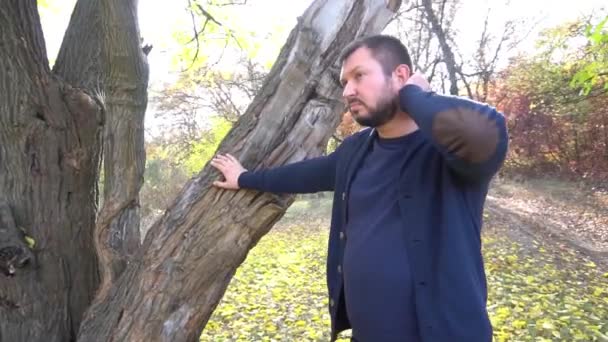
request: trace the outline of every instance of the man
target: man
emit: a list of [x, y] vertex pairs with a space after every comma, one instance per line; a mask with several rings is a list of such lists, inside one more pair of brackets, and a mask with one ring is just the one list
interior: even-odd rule
[[434, 94], [421, 74], [412, 74], [412, 64], [406, 48], [395, 37], [375, 35], [351, 43], [343, 52], [341, 76], [344, 99], [355, 120], [367, 128], [349, 137], [330, 155], [267, 170], [248, 173], [231, 155], [218, 155], [211, 163], [224, 174], [225, 180], [213, 183], [219, 187], [229, 189], [247, 188], [280, 193], [299, 193], [334, 190], [334, 199], [327, 265], [327, 274], [333, 342], [340, 331], [352, 328], [353, 341], [368, 342], [401, 341], [479, 342], [492, 341], [492, 330], [486, 308], [486, 281], [481, 251], [482, 212], [490, 180], [503, 163], [507, 149], [507, 134], [504, 117], [492, 107], [463, 98]]

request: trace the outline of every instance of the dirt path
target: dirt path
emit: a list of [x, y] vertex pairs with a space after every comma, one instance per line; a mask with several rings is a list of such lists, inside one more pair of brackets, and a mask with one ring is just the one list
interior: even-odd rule
[[581, 256], [598, 264], [602, 268], [608, 271], [608, 194], [591, 190], [583, 190], [571, 184], [548, 181], [531, 181], [524, 183], [498, 181], [493, 186], [488, 197], [486, 207], [486, 220], [490, 229], [498, 230], [523, 246], [531, 248], [542, 243], [558, 250], [566, 248], [574, 249]]
[[[498, 180], [493, 183], [487, 199], [486, 206], [484, 230], [488, 233], [507, 237], [532, 253], [540, 247], [561, 253], [574, 251], [582, 264], [592, 261], [604, 272], [608, 272], [608, 192], [582, 188], [574, 184], [549, 180], [529, 180], [525, 182]], [[277, 225], [276, 229], [287, 227], [292, 224], [299, 224], [303, 219], [307, 220], [310, 226], [328, 228], [331, 211], [331, 196], [325, 196], [302, 196], [300, 201], [295, 202], [285, 216]]]

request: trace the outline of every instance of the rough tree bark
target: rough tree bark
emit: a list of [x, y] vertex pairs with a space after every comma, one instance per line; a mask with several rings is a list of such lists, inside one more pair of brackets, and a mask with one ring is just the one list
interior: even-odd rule
[[[14, 276], [19, 268], [23, 268], [29, 263], [34, 261], [34, 256], [27, 243], [25, 232], [16, 224], [10, 207], [6, 201], [0, 199], [0, 272], [6, 276]], [[0, 305], [10, 306], [15, 304], [2, 297], [0, 297]], [[1, 302], [4, 299], [5, 301]]]
[[[189, 182], [165, 214], [148, 232], [143, 247], [109, 292], [107, 299], [93, 306], [80, 330], [79, 341], [195, 341], [221, 298], [232, 276], [249, 251], [281, 216], [292, 201], [292, 197], [258, 193], [251, 191], [219, 191], [210, 185], [219, 175], [208, 166]], [[290, 36], [260, 92], [220, 146], [219, 151], [233, 153], [251, 170], [293, 162], [318, 155], [323, 151], [328, 139], [338, 123], [343, 106], [340, 100], [337, 57], [346, 44], [362, 34], [381, 31], [401, 1], [373, 1], [317, 0], [309, 7]]]
[[140, 245], [139, 224], [139, 191], [143, 182], [145, 159], [143, 121], [147, 103], [148, 69], [146, 57], [141, 47], [137, 15], [137, 0], [102, 0], [86, 1], [80, 0], [76, 5], [53, 71], [71, 84], [96, 92], [105, 104], [105, 128], [103, 138], [104, 181], [103, 206], [98, 216], [95, 239], [101, 278], [101, 284], [96, 298], [100, 300], [104, 297], [108, 288], [118, 277]]
[[[136, 0], [78, 1], [53, 72], [49, 68], [35, 0], [6, 0], [0, 8], [0, 190], [3, 199], [0, 205], [0, 263], [9, 275], [0, 274], [0, 341], [74, 341], [79, 328], [79, 341], [195, 341], [222, 296], [234, 272], [250, 250], [285, 211], [294, 198], [248, 191], [220, 191], [210, 186], [219, 175], [207, 167], [191, 180], [162, 218], [152, 228], [141, 249], [133, 242], [138, 230], [137, 199], [143, 168], [142, 124], [146, 101], [147, 70], [137, 31]], [[402, 1], [366, 0], [317, 0], [309, 7], [290, 36], [261, 91], [219, 148], [236, 155], [251, 169], [275, 166], [319, 155], [338, 122], [343, 106], [340, 101], [337, 58], [342, 47], [360, 35], [381, 31]], [[96, 190], [103, 134], [106, 178], [105, 203], [96, 223], [97, 194]], [[102, 275], [104, 283], [83, 319], [83, 313], [92, 302]], [[32, 249], [26, 244], [25, 233], [37, 242]]]
[[102, 110], [96, 99], [82, 89], [74, 87], [54, 76], [50, 71], [35, 0], [12, 0], [3, 2], [0, 8], [0, 122], [0, 192], [5, 202], [3, 218], [12, 215], [13, 220], [2, 221], [6, 225], [0, 233], [13, 235], [14, 246], [24, 237], [14, 235], [22, 229], [14, 229], [13, 225], [21, 228], [36, 241], [33, 253], [36, 259], [20, 265], [12, 278], [0, 273], [0, 341], [72, 341], [79, 326], [80, 318], [92, 299], [98, 280], [92, 235], [95, 218], [96, 203], [94, 189], [97, 181]]
[[[107, 289], [125, 266], [126, 260], [139, 246], [138, 192], [142, 181], [144, 160], [142, 127], [147, 98], [147, 66], [140, 45], [136, 13], [136, 1], [78, 1], [53, 71], [49, 67], [35, 1], [11, 0], [0, 11], [0, 51], [0, 102], [0, 193], [4, 198], [17, 226], [22, 228], [37, 241], [34, 251], [36, 259], [12, 278], [0, 278], [0, 341], [66, 341], [75, 340], [82, 316], [94, 297], [99, 284], [99, 274], [106, 285], [100, 289]], [[104, 120], [105, 124], [105, 201], [96, 226], [97, 187]], [[12, 232], [14, 244], [23, 239], [23, 233], [9, 224], [0, 233]]]

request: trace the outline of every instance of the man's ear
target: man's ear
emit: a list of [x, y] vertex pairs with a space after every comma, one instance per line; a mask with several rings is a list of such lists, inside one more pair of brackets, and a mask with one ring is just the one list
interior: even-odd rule
[[405, 64], [401, 64], [399, 65], [398, 65], [394, 72], [394, 76], [399, 86], [404, 86], [408, 79], [411, 77], [412, 73], [410, 67]]

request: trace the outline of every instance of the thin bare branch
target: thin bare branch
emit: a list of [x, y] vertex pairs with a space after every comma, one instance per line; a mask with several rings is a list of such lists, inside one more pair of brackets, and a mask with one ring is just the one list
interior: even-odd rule
[[210, 20], [219, 26], [223, 26], [223, 24], [216, 19], [207, 11], [199, 4], [197, 3], [196, 5], [199, 10], [200, 10], [202, 15], [204, 16], [209, 20]]
[[450, 81], [450, 94], [454, 95], [458, 95], [458, 89], [455, 66], [456, 65], [452, 49], [448, 43], [448, 36], [447, 31], [442, 26], [432, 6], [431, 0], [421, 0], [424, 7], [427, 20], [430, 22], [432, 30], [439, 42]]
[[[198, 29], [197, 28], [195, 16], [193, 10], [189, 10], [192, 22], [192, 24], [194, 32], [194, 38], [196, 42], [196, 51], [191, 64], [189, 68], [188, 69], [192, 67], [194, 64], [198, 56], [200, 48], [199, 33]], [[202, 29], [201, 32], [203, 32], [206, 26], [209, 19], [207, 17], [207, 19], [204, 24]], [[191, 0], [188, 0], [189, 8], [193, 7], [192, 6]]]

